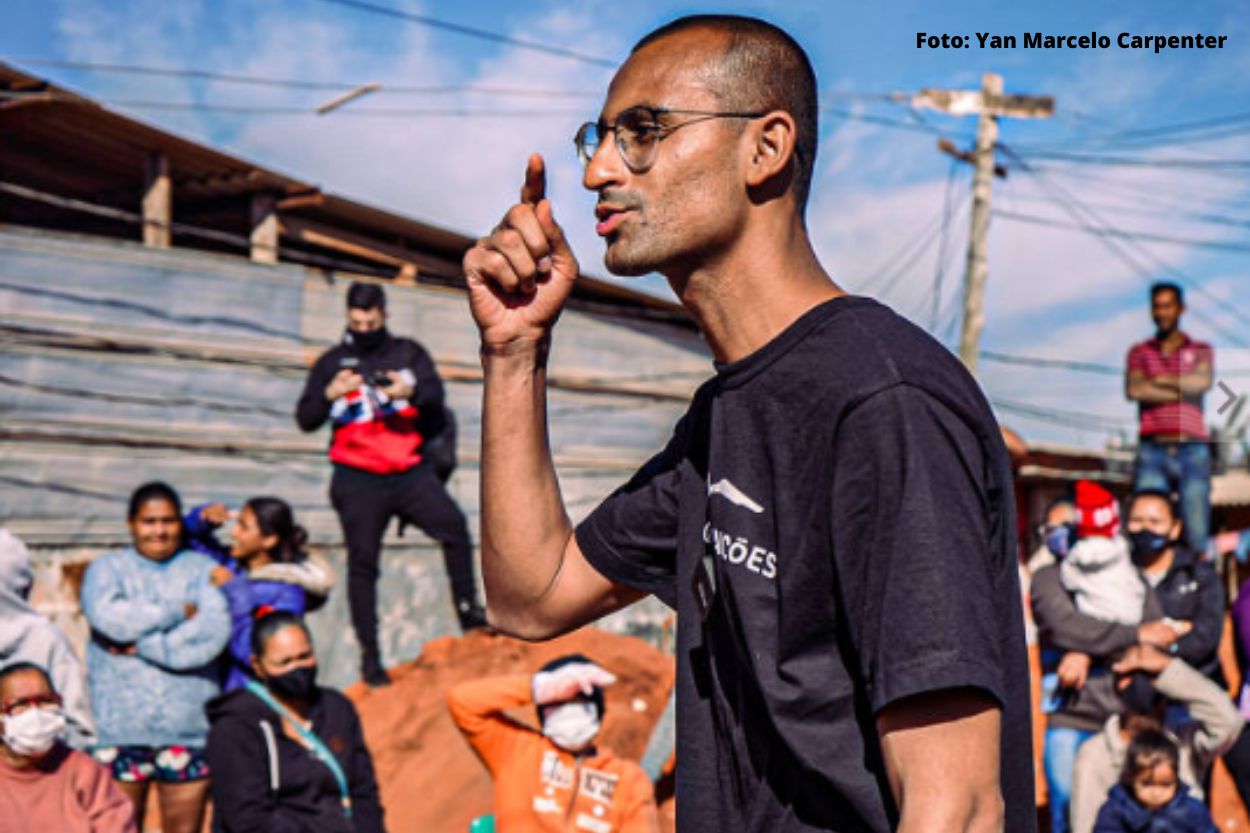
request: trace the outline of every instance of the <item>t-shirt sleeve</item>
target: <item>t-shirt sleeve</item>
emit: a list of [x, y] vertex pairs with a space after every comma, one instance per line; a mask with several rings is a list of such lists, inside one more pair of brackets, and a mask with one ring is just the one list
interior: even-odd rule
[[1139, 345], [1134, 345], [1128, 352], [1126, 360], [1126, 374], [1131, 374], [1135, 372], [1142, 373], [1146, 373], [1146, 364], [1143, 348]]
[[670, 441], [664, 449], [641, 467], [631, 480], [607, 498], [577, 526], [575, 534], [578, 545], [591, 565], [608, 579], [655, 595], [671, 607], [676, 607], [676, 561], [680, 467], [683, 457], [687, 420], [683, 419], [678, 424]]
[[863, 679], [868, 683], [873, 711], [915, 694], [954, 688], [977, 688], [1005, 704], [1006, 659], [1001, 641], [1002, 570], [1016, 567], [1005, 563], [1001, 543], [995, 545], [987, 482], [992, 465], [974, 431], [956, 414], [932, 396], [905, 384], [873, 394], [844, 418], [835, 437], [835, 468], [832, 498], [833, 550], [839, 592]]

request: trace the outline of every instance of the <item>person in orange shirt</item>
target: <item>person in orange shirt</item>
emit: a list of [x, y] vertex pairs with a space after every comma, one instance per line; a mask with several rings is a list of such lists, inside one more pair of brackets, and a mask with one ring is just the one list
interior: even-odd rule
[[[462, 683], [448, 692], [448, 703], [454, 721], [494, 777], [495, 822], [500, 833], [586, 831], [590, 833], [657, 833], [658, 825], [653, 787], [641, 767], [595, 744], [604, 712], [603, 687], [615, 683], [615, 677], [582, 655], [569, 655], [547, 664], [536, 674], [499, 677]], [[542, 730], [540, 734], [513, 721], [504, 714], [508, 709], [536, 704]]]

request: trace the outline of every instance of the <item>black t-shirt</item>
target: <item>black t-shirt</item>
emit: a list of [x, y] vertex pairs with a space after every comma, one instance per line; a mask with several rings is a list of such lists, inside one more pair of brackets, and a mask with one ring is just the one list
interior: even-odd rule
[[651, 592], [678, 611], [678, 829], [684, 831], [888, 831], [898, 824], [875, 729], [875, 713], [910, 694], [970, 686], [992, 695], [1003, 707], [1002, 782], [1009, 832], [1035, 830], [1028, 678], [1016, 562], [1011, 474], [999, 429], [979, 388], [955, 358], [922, 331], [870, 299], [846, 296], [818, 305], [758, 352], [723, 368], [701, 388], [666, 448], [576, 528], [577, 543], [597, 570], [615, 581]]

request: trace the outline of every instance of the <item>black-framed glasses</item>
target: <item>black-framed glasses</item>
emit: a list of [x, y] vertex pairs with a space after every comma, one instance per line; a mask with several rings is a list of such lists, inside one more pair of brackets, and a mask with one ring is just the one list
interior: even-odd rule
[[[602, 119], [583, 124], [576, 133], [574, 141], [582, 167], [586, 169], [607, 133], [614, 133], [616, 146], [624, 163], [633, 173], [643, 173], [654, 164], [659, 143], [680, 128], [693, 124], [714, 119], [753, 119], [763, 117], [767, 112], [745, 112], [674, 109], [637, 105], [621, 111], [611, 125]], [[689, 119], [675, 123], [668, 120], [668, 116], [694, 116]]]

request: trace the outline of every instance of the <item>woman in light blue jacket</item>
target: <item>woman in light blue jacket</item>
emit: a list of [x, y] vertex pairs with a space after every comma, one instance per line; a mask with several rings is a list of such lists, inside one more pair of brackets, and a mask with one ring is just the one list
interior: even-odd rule
[[215, 562], [201, 554], [184, 548], [181, 505], [177, 492], [164, 483], [146, 483], [131, 496], [128, 519], [133, 545], [124, 551], [102, 555], [87, 570], [82, 590], [82, 608], [92, 631], [87, 653], [90, 690], [96, 713], [99, 744], [92, 752], [108, 769], [135, 806], [136, 818], [143, 819], [150, 783], [157, 782], [164, 833], [194, 833], [201, 829], [208, 792], [208, 769], [204, 756], [208, 727], [203, 704], [220, 692], [217, 659], [230, 636], [231, 624], [225, 596], [210, 583]]

